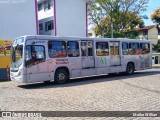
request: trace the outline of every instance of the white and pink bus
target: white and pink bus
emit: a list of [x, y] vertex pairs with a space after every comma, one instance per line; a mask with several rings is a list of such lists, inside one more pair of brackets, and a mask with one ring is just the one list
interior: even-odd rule
[[16, 39], [13, 43], [11, 53], [12, 57], [12, 61], [10, 71], [10, 76], [12, 81], [27, 83], [42, 82], [47, 82], [54, 81], [59, 84], [66, 83], [69, 79], [74, 78], [85, 77], [97, 75], [102, 75], [112, 73], [119, 73], [124, 72], [129, 75], [134, 74], [134, 71], [148, 69], [152, 67], [151, 50], [151, 44], [149, 40], [143, 40], [120, 38], [88, 38], [66, 37], [61, 37], [43, 36], [37, 35], [39, 36], [23, 36]]

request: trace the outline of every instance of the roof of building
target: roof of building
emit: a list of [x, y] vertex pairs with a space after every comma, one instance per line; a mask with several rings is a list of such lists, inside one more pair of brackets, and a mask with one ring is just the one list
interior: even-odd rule
[[144, 26], [143, 28], [137, 28], [135, 29], [140, 31], [143, 30], [148, 30], [152, 28], [156, 27], [156, 25], [152, 25], [148, 26]]

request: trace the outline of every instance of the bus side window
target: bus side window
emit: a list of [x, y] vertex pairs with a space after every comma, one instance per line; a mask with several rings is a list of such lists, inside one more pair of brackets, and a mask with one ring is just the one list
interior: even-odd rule
[[141, 54], [148, 54], [150, 51], [150, 44], [146, 43], [142, 43], [140, 44], [141, 50]]
[[45, 53], [44, 46], [39, 46], [41, 45], [37, 46], [33, 46], [32, 49], [32, 59], [34, 56], [36, 60], [40, 59], [44, 59], [45, 57]]
[[68, 54], [68, 57], [78, 57], [79, 55], [79, 45], [77, 41], [69, 41], [67, 42], [68, 52], [67, 50]]
[[62, 57], [66, 57], [67, 56], [66, 49], [66, 42], [64, 41], [49, 41], [48, 44], [48, 49], [49, 57], [51, 58]]
[[136, 55], [136, 51], [137, 47], [136, 49], [136, 43], [129, 43], [129, 54], [132, 55]]
[[96, 42], [96, 55], [99, 56], [108, 56], [109, 55], [108, 42]]
[[127, 42], [123, 42], [122, 45], [122, 51], [123, 55], [128, 55], [128, 43]]

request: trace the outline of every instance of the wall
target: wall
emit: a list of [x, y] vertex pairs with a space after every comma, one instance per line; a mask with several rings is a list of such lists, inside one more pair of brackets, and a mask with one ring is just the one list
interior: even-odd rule
[[73, 36], [82, 37], [86, 37], [87, 28], [86, 23], [87, 22], [86, 15], [86, 0], [54, 0], [55, 5], [54, 6], [54, 19], [55, 35], [62, 36]]
[[35, 1], [33, 0], [21, 0], [16, 1], [8, 0], [3, 0], [1, 1], [0, 2], [0, 28], [1, 28], [0, 32], [1, 32], [0, 36], [0, 40], [13, 40], [17, 37], [24, 35], [33, 34], [37, 34], [36, 17]]
[[148, 32], [148, 39], [151, 40], [151, 43], [156, 45], [158, 41], [158, 32], [157, 28], [154, 27], [154, 28], [149, 29]]

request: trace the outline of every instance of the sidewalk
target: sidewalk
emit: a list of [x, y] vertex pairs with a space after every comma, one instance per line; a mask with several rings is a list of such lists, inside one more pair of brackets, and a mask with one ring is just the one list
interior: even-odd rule
[[152, 68], [160, 68], [160, 64], [154, 64], [153, 66], [152, 64]]

